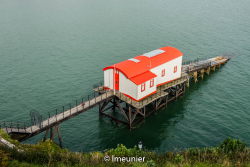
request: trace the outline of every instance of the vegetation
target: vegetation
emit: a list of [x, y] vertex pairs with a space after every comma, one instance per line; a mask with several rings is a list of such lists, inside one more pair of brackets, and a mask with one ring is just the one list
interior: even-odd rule
[[[71, 166], [75, 167], [96, 166], [104, 167], [107, 166], [112, 166], [116, 167], [119, 166], [123, 167], [128, 166], [139, 167], [170, 166], [168, 167], [181, 166], [246, 166], [250, 167], [250, 148], [246, 147], [246, 144], [238, 140], [227, 138], [222, 144], [217, 147], [207, 148], [194, 148], [176, 152], [169, 152], [162, 154], [157, 153], [145, 150], [140, 150], [136, 147], [132, 148], [127, 148], [122, 144], [117, 146], [117, 148], [102, 152], [81, 153], [77, 152], [71, 152], [66, 149], [62, 149], [50, 140], [33, 145], [23, 144], [18, 143], [17, 149], [10, 149], [0, 144], [0, 167], [42, 167], [46, 166], [51, 167], [67, 167]], [[120, 157], [124, 156], [127, 157], [146, 157], [144, 162], [105, 162], [104, 160], [105, 156], [113, 156]], [[13, 141], [6, 135], [1, 136], [6, 138], [6, 140]]]

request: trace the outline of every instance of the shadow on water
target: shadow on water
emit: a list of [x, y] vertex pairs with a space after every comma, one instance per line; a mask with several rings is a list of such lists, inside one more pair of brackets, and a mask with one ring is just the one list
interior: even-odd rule
[[99, 137], [101, 144], [100, 149], [114, 148], [118, 144], [122, 143], [128, 147], [132, 147], [136, 145], [141, 140], [145, 146], [150, 150], [155, 150], [155, 152], [167, 137], [170, 141], [172, 137], [169, 132], [173, 130], [175, 126], [183, 120], [185, 116], [186, 107], [188, 104], [190, 99], [190, 95], [199, 89], [208, 84], [209, 79], [212, 79], [215, 74], [216, 76], [217, 70], [208, 76], [206, 75], [203, 80], [200, 79], [198, 83], [191, 82], [190, 87], [186, 89], [185, 95], [180, 97], [176, 100], [168, 104], [167, 108], [161, 109], [144, 120], [144, 121], [140, 126], [135, 129], [131, 130], [124, 126], [117, 127], [115, 124], [106, 123], [110, 121], [106, 118], [101, 118], [99, 122]]

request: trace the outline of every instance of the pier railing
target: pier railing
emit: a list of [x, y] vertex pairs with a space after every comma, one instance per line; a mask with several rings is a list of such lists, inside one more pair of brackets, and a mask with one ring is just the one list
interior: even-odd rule
[[[14, 132], [33, 133], [35, 129], [34, 130], [34, 126], [36, 126], [36, 128], [41, 129], [45, 127], [55, 123], [55, 121], [59, 120], [59, 116], [61, 120], [67, 118], [65, 117], [69, 117], [72, 115], [77, 113], [75, 112], [80, 112], [80, 110], [78, 111], [79, 107], [79, 106], [84, 105], [88, 106], [88, 108], [90, 108], [94, 106], [101, 101], [110, 96], [110, 91], [112, 90], [106, 90], [106, 91], [101, 94], [101, 96], [96, 90], [91, 93], [75, 100], [70, 103], [67, 104], [57, 108], [52, 111], [40, 113], [41, 112], [30, 112], [30, 121], [28, 120], [21, 122], [4, 121], [0, 122], [0, 129], [4, 129], [8, 132]], [[102, 85], [101, 87], [102, 82], [98, 82], [100, 83], [94, 85], [101, 91], [102, 87]], [[74, 111], [73, 113], [73, 109], [75, 109]]]
[[[214, 61], [210, 58], [197, 58], [193, 60], [184, 60], [182, 64], [183, 65], [182, 68], [182, 72], [190, 73], [191, 72], [201, 69], [211, 66], [213, 66], [220, 63], [221, 62], [217, 60], [215, 61]], [[230, 54], [224, 54], [222, 55], [217, 57], [217, 58], [221, 58], [223, 62], [226, 59], [231, 59], [233, 56]]]
[[[4, 129], [8, 132], [32, 133], [45, 128], [45, 127], [49, 127], [72, 116], [80, 113], [92, 107], [106, 99], [113, 96], [114, 92], [111, 90], [105, 90], [103, 86], [103, 81], [93, 85], [94, 91], [87, 95], [75, 100], [71, 102], [66, 105], [59, 107], [53, 110], [46, 113], [43, 111], [42, 113], [36, 112], [30, 112], [30, 121], [16, 122], [6, 121], [0, 122], [0, 129]], [[189, 62], [187, 61], [184, 62], [182, 68], [182, 76], [181, 78], [164, 85], [157, 88], [157, 92], [154, 94], [140, 101], [136, 101], [132, 99], [117, 91], [115, 91], [115, 96], [129, 104], [137, 108], [140, 108], [153, 101], [159, 98], [167, 95], [166, 89], [177, 84], [181, 82], [185, 82], [185, 78], [187, 73], [201, 69], [218, 64], [224, 61], [225, 63], [225, 58], [220, 60], [220, 57], [216, 57], [215, 59], [202, 60], [198, 59]]]
[[190, 64], [188, 67], [186, 72], [188, 73], [202, 69], [206, 68], [211, 66], [212, 61], [208, 60], [204, 60], [206, 61], [202, 61]]
[[[72, 102], [55, 109], [52, 111], [46, 113], [32, 112], [30, 114], [30, 121], [18, 122], [6, 121], [0, 122], [0, 129], [5, 129], [8, 133], [12, 132], [25, 133], [31, 133], [35, 132], [40, 129], [42, 129], [46, 127], [50, 127], [53, 124], [58, 121], [63, 120], [68, 117], [70, 117], [77, 112], [78, 112], [79, 105], [85, 104], [89, 107], [88, 108], [93, 106], [101, 101], [106, 99], [109, 95], [114, 93], [112, 90], [105, 90], [105, 92], [102, 85], [101, 87], [101, 81], [98, 86], [96, 83], [95, 85], [99, 91], [93, 91], [93, 93], [75, 100], [75, 101]], [[159, 87], [159, 88], [156, 93], [140, 101], [136, 101], [126, 96], [120, 92], [115, 90], [115, 94], [118, 98], [133, 106], [137, 108], [140, 108], [160, 97], [165, 96], [169, 93], [163, 91], [174, 84], [178, 84], [181, 80], [177, 80], [172, 82], [170, 83], [172, 84], [168, 83], [165, 87]], [[102, 92], [101, 94], [98, 92]]]
[[18, 122], [6, 121], [2, 121], [4, 122], [0, 122], [0, 129], [7, 128], [11, 130], [14, 129], [18, 131], [18, 132], [22, 129], [26, 129], [28, 126], [27, 122]]
[[197, 58], [196, 59], [190, 60], [183, 60], [182, 65], [187, 65], [199, 62], [200, 61], [205, 59]]

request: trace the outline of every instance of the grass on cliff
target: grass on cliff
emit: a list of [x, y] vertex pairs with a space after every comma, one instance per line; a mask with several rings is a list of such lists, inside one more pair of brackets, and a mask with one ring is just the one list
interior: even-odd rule
[[[42, 167], [46, 166], [50, 167], [67, 167], [72, 166], [76, 167], [95, 166], [115, 166], [147, 167], [170, 166], [241, 166], [246, 166], [250, 167], [250, 148], [246, 147], [246, 144], [236, 139], [232, 139], [228, 138], [217, 147], [205, 148], [192, 148], [177, 152], [169, 152], [161, 154], [145, 150], [140, 151], [137, 147], [131, 148], [127, 148], [122, 144], [117, 146], [117, 148], [111, 149], [105, 152], [95, 152], [87, 153], [71, 152], [66, 149], [62, 149], [50, 140], [33, 145], [25, 144], [19, 144], [17, 148], [24, 151], [18, 151], [15, 149], [10, 149], [0, 144], [0, 166], [3, 167]], [[126, 157], [137, 156], [145, 157], [145, 162], [118, 163], [106, 162], [103, 160], [105, 155], [124, 156]]]

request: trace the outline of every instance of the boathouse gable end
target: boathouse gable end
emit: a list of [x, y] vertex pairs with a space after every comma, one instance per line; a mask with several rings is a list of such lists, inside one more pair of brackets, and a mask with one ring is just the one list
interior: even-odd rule
[[109, 89], [113, 89], [113, 81], [114, 83], [113, 78], [113, 69], [108, 69], [104, 71], [104, 87]]
[[129, 97], [133, 97], [132, 98], [137, 100], [138, 98], [137, 89], [138, 85], [137, 85], [126, 77], [123, 73], [118, 74], [120, 75], [120, 87], [119, 91], [122, 93], [123, 93]]

